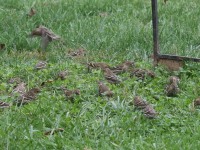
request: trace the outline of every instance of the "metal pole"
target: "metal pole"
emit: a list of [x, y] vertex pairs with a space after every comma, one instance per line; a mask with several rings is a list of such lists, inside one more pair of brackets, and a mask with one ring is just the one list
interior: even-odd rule
[[158, 61], [159, 57], [158, 59], [158, 56], [160, 52], [159, 47], [158, 32], [158, 19], [157, 4], [157, 0], [151, 0], [152, 4], [152, 16], [153, 32], [153, 48], [154, 54], [153, 52], [154, 56], [154, 65], [157, 65]]

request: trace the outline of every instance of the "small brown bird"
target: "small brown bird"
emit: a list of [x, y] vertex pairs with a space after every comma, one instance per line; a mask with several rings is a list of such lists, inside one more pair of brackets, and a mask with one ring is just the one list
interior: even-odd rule
[[152, 71], [144, 69], [137, 69], [139, 68], [135, 69], [131, 72], [130, 77], [136, 76], [138, 78], [142, 80], [143, 80], [147, 77], [155, 78], [153, 77], [155, 77], [155, 73]]
[[8, 80], [8, 83], [11, 84], [18, 84], [22, 82], [22, 80], [18, 77], [14, 77], [16, 78], [12, 78]]
[[34, 37], [37, 36], [41, 37], [41, 46], [42, 50], [46, 50], [46, 49], [48, 45], [48, 44], [54, 40], [59, 40], [60, 38], [61, 37], [55, 34], [49, 29], [45, 27], [40, 25], [41, 26], [36, 27], [36, 29], [35, 29], [31, 32], [30, 37]]
[[167, 96], [172, 97], [177, 96], [180, 91], [179, 87], [178, 86], [178, 85], [180, 81], [178, 77], [172, 76], [169, 78], [169, 85], [166, 86], [165, 92]]
[[47, 66], [47, 62], [45, 61], [39, 61], [35, 66], [36, 71], [37, 70], [40, 70], [46, 68]]
[[32, 89], [20, 96], [18, 98], [15, 102], [14, 100], [15, 105], [16, 103], [18, 107], [19, 106], [27, 104], [32, 101], [36, 99], [37, 94], [41, 92], [42, 91], [38, 88], [32, 88]]
[[178, 84], [180, 83], [180, 79], [176, 76], [170, 76], [169, 80], [169, 84], [175, 83]]
[[20, 95], [23, 95], [26, 91], [26, 84], [23, 82], [20, 83], [13, 89], [12, 94], [17, 93]]
[[121, 81], [117, 75], [112, 72], [109, 68], [105, 68], [104, 70], [103, 68], [104, 74], [104, 76], [107, 81], [112, 84], [117, 84], [121, 82]]
[[193, 101], [195, 107], [196, 106], [200, 106], [200, 97], [197, 98], [197, 99]]
[[91, 63], [87, 63], [88, 68], [88, 72], [92, 69], [102, 69], [102, 70], [106, 68], [110, 68], [111, 67], [107, 64], [103, 62], [89, 62]]
[[10, 104], [6, 103], [2, 101], [0, 101], [0, 108], [6, 108], [10, 107]]
[[144, 115], [148, 118], [151, 119], [152, 119], [156, 118], [157, 114], [157, 113], [151, 105], [147, 105], [143, 110]]
[[98, 83], [99, 89], [99, 95], [102, 96], [112, 97], [113, 96], [113, 92], [109, 89], [110, 88], [106, 86], [103, 82], [99, 81]]
[[140, 97], [139, 96], [135, 96], [134, 99], [133, 103], [136, 108], [139, 109], [143, 109], [148, 105], [149, 105], [147, 101], [144, 100]]
[[67, 70], [65, 71], [60, 71], [57, 76], [57, 78], [60, 78], [61, 80], [65, 80], [67, 75], [68, 75], [68, 71]]
[[135, 66], [134, 62], [128, 61], [127, 61], [123, 62], [123, 63], [112, 68], [111, 67], [112, 72], [116, 74], [120, 74], [125, 72], [129, 70], [129, 69], [134, 67]]
[[83, 48], [79, 48], [78, 50], [71, 52], [69, 52], [69, 55], [73, 57], [80, 56], [85, 56], [85, 52], [86, 52]]
[[78, 89], [72, 90], [64, 89], [64, 93], [67, 99], [71, 101], [73, 101], [75, 96], [76, 95], [80, 95], [80, 90]]
[[32, 8], [31, 8], [28, 14], [26, 14], [30, 17], [34, 16], [36, 14], [36, 10]]

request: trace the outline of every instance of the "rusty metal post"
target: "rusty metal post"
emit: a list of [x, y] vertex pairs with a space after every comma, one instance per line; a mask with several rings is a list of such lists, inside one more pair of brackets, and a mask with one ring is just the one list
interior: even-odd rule
[[157, 4], [157, 0], [151, 0], [152, 6], [152, 16], [153, 32], [153, 49], [154, 53], [153, 51], [154, 59], [154, 65], [157, 65], [159, 57], [158, 55], [160, 54], [159, 45], [158, 30], [158, 17]]

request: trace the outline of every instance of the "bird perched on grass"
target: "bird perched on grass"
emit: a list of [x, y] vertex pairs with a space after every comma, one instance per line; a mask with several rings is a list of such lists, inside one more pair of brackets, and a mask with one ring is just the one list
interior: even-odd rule
[[141, 98], [142, 97], [136, 96], [135, 95], [133, 102], [134, 106], [138, 109], [144, 109], [148, 104], [149, 106], [149, 103]]
[[113, 96], [113, 92], [109, 89], [110, 88], [103, 83], [104, 82], [99, 81], [98, 83], [99, 91], [99, 95], [102, 96], [112, 97]]
[[64, 93], [67, 99], [71, 101], [73, 101], [75, 96], [76, 95], [80, 95], [80, 90], [78, 89], [72, 90], [64, 89]]
[[23, 82], [19, 83], [16, 87], [15, 86], [12, 92], [12, 94], [17, 93], [20, 95], [23, 95], [26, 91], [26, 84]]
[[169, 79], [169, 83], [166, 87], [165, 92], [167, 96], [172, 97], [177, 96], [180, 91], [179, 87], [178, 86], [179, 82], [180, 82], [179, 78], [175, 76], [171, 76]]
[[11, 84], [18, 84], [22, 82], [21, 78], [17, 77], [13, 78], [12, 78], [8, 80], [8, 83]]
[[67, 75], [68, 75], [68, 71], [66, 70], [64, 71], [60, 71], [57, 76], [57, 80], [59, 77], [61, 80], [65, 80]]
[[199, 97], [193, 101], [195, 107], [196, 106], [200, 106], [200, 97]]
[[134, 67], [135, 66], [134, 62], [128, 61], [126, 61], [121, 64], [111, 68], [112, 72], [116, 74], [124, 73], [125, 72], [129, 70], [129, 69]]
[[153, 77], [155, 77], [155, 73], [154, 72], [149, 70], [136, 68], [137, 69], [135, 69], [131, 72], [130, 77], [133, 77], [134, 76], [138, 78], [139, 79], [143, 80], [147, 77], [155, 78]]
[[81, 56], [85, 56], [85, 52], [87, 52], [82, 48], [79, 49], [75, 51], [69, 52], [69, 55], [72, 57]]
[[45, 61], [39, 61], [35, 66], [36, 71], [37, 70], [40, 70], [46, 68], [47, 66], [47, 62]]
[[111, 67], [107, 64], [103, 62], [89, 62], [88, 64], [87, 62], [88, 72], [92, 69], [99, 69], [104, 70], [105, 68], [109, 68]]
[[41, 37], [41, 46], [42, 50], [46, 50], [47, 47], [49, 43], [55, 40], [59, 40], [60, 38], [61, 37], [55, 34], [49, 29], [44, 26], [40, 25], [41, 26], [36, 27], [36, 29], [35, 29], [31, 32], [30, 37], [34, 37], [36, 36]]
[[14, 101], [15, 105], [16, 103], [18, 107], [19, 106], [27, 104], [32, 101], [35, 100], [38, 93], [42, 91], [38, 88], [32, 88], [32, 89], [22, 95], [18, 97], [18, 99]]
[[10, 104], [6, 103], [7, 102], [0, 101], [0, 108], [6, 108], [10, 107]]
[[112, 84], [117, 84], [121, 82], [121, 81], [117, 75], [112, 72], [109, 68], [105, 68], [104, 70], [103, 68], [104, 74], [104, 76], [107, 81]]
[[157, 113], [151, 105], [147, 105], [143, 110], [144, 115], [148, 118], [151, 119], [152, 119], [156, 118], [157, 114]]

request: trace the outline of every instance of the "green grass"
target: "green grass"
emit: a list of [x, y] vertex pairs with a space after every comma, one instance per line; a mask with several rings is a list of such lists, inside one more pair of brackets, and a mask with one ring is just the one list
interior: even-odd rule
[[[53, 0], [46, 1], [20, 0], [16, 1], [10, 0], [5, 1], [0, 0], [0, 16], [1, 20], [0, 29], [0, 43], [6, 43], [6, 49], [0, 51], [0, 100], [10, 103], [15, 99], [9, 96], [13, 86], [6, 83], [11, 77], [20, 77], [26, 82], [29, 89], [38, 86], [45, 81], [54, 78], [58, 71], [68, 69], [70, 73], [66, 80], [49, 83], [43, 88], [36, 101], [22, 107], [13, 106], [0, 112], [0, 144], [3, 149], [80, 149], [89, 148], [93, 149], [194, 149], [198, 149], [200, 144], [199, 109], [191, 111], [188, 105], [199, 96], [200, 90], [199, 68], [198, 64], [188, 63], [180, 71], [170, 72], [160, 67], [154, 69], [148, 57], [152, 52], [151, 1], [129, 0]], [[159, 10], [160, 48], [163, 53], [200, 57], [199, 46], [200, 27], [198, 22], [200, 11], [199, 1], [169, 0], [166, 5], [159, 0]], [[107, 84], [114, 91], [115, 95], [112, 99], [97, 96], [97, 80], [105, 80], [101, 71], [93, 71], [89, 74], [84, 63], [91, 61], [99, 61], [106, 62], [113, 66], [125, 60], [135, 61], [137, 67], [152, 69], [156, 72], [157, 77], [153, 80], [147, 79], [143, 82], [138, 81], [134, 78], [126, 80], [118, 86]], [[38, 53], [40, 43], [38, 38], [31, 39], [26, 36], [38, 25], [45, 25], [61, 36], [65, 43], [57, 42], [52, 42], [49, 46], [44, 58], [40, 57]], [[140, 95], [152, 104], [156, 111], [160, 113], [157, 119], [152, 120], [146, 119], [140, 111], [135, 111], [133, 106], [128, 105], [135, 95]], [[170, 98], [165, 96], [164, 89], [170, 75], [178, 75], [181, 80], [180, 88], [181, 92], [177, 98]], [[74, 103], [67, 101], [62, 92], [56, 89], [61, 86], [66, 86], [70, 89], [77, 88], [81, 89], [81, 95], [76, 97]], [[75, 49], [82, 47], [87, 50], [87, 55], [80, 59], [71, 59], [66, 55], [69, 49]], [[48, 62], [48, 68], [41, 71], [34, 71], [34, 65], [43, 58]], [[63, 128], [64, 132], [49, 136], [45, 136], [43, 132], [57, 128]], [[32, 6], [37, 10], [36, 15], [28, 19], [26, 15]], [[103, 12], [107, 12], [109, 16], [103, 17], [98, 15]], [[121, 78], [126, 78], [130, 74], [123, 74]], [[155, 95], [159, 100], [154, 99]]]

